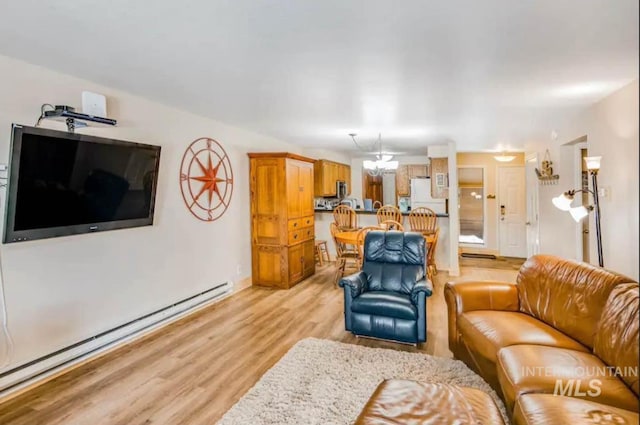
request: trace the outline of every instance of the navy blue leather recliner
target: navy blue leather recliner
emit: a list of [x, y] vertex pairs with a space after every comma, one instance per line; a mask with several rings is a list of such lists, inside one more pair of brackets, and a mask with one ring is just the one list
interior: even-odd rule
[[366, 236], [364, 243], [364, 257], [362, 270], [357, 273], [341, 279], [339, 285], [344, 288], [345, 306], [345, 329], [357, 335], [386, 339], [415, 344], [426, 341], [426, 297], [432, 295], [432, 286], [426, 275], [425, 239], [421, 233], [405, 233], [397, 231], [371, 231]]

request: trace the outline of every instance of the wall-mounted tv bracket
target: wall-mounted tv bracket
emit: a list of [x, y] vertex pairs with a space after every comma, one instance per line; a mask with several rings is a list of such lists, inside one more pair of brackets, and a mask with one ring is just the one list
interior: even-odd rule
[[[41, 113], [35, 125], [37, 127], [42, 119], [65, 120], [69, 132], [73, 133], [75, 129], [88, 126], [88, 122], [92, 122], [107, 125], [115, 126], [118, 122], [114, 119], [101, 117], [80, 113], [75, 111], [75, 108], [65, 105], [58, 105], [54, 106], [50, 104], [43, 104], [41, 107]], [[52, 108], [48, 110], [45, 110], [46, 107]]]

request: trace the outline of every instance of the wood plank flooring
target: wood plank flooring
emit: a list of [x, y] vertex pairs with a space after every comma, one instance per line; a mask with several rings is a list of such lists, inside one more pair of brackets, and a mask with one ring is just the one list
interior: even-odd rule
[[[434, 281], [435, 294], [428, 299], [428, 341], [417, 347], [355, 337], [344, 331], [342, 290], [333, 284], [333, 264], [319, 268], [315, 275], [289, 290], [273, 290], [255, 287], [249, 288], [197, 313], [161, 329], [156, 332], [75, 369], [0, 405], [0, 425], [57, 425], [61, 424], [86, 425], [106, 424], [115, 425], [159, 424], [182, 425], [212, 425], [270, 368], [298, 341], [307, 337], [323, 338], [355, 344], [419, 352], [448, 357], [452, 356], [447, 347], [446, 307], [443, 296], [443, 285], [449, 278], [446, 272], [439, 272]], [[455, 280], [515, 280], [516, 271], [466, 267], [462, 267], [462, 276]]]

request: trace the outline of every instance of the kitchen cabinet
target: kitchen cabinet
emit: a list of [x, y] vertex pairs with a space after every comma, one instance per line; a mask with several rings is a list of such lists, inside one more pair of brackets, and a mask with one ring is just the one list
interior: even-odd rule
[[423, 178], [428, 177], [428, 168], [426, 164], [418, 164], [416, 165], [408, 165], [408, 169], [409, 179], [418, 178]]
[[448, 158], [431, 158], [431, 182], [432, 198], [443, 199], [448, 199]]
[[399, 165], [396, 171], [396, 190], [397, 196], [410, 196], [410, 183], [408, 165]]
[[428, 166], [425, 164], [406, 164], [404, 165], [399, 165], [396, 171], [396, 190], [397, 196], [410, 196], [410, 180], [414, 178], [428, 177]]
[[336, 180], [345, 181], [347, 184], [347, 194], [351, 193], [351, 166], [327, 160], [317, 160], [314, 169], [314, 193], [316, 197], [323, 197], [336, 196]]
[[315, 236], [314, 213], [314, 160], [293, 154], [285, 153], [249, 153], [250, 163], [250, 192], [252, 277], [254, 285], [268, 286], [287, 289], [315, 273], [314, 242]]

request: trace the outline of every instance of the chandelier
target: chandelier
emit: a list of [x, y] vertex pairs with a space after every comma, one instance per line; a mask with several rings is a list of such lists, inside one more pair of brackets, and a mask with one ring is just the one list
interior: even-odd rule
[[[378, 152], [376, 155], [376, 160], [363, 160], [363, 167], [369, 175], [376, 177], [382, 175], [385, 171], [396, 170], [398, 167], [398, 161], [392, 161], [393, 156], [388, 154], [382, 154], [382, 148], [381, 133], [379, 133], [378, 142]], [[354, 143], [359, 149], [364, 150], [355, 140], [356, 133], [350, 133], [349, 135], [352, 139]], [[375, 148], [375, 143], [373, 147]]]

